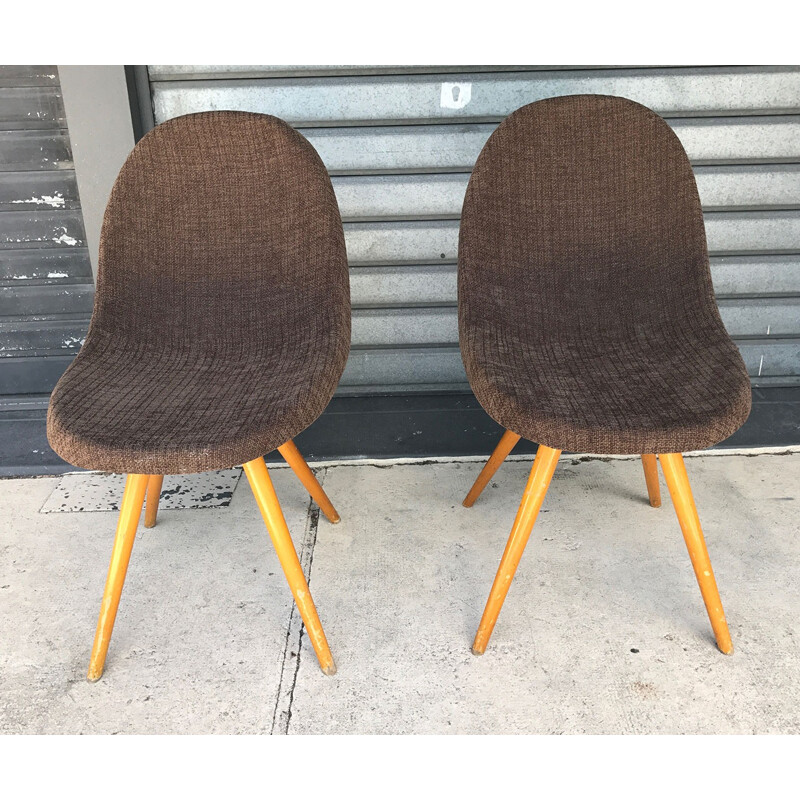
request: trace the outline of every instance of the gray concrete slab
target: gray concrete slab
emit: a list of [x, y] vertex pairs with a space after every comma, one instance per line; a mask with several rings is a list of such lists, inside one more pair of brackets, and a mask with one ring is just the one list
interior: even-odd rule
[[241, 481], [228, 508], [162, 511], [157, 528], [139, 531], [103, 680], [88, 685], [85, 673], [117, 515], [112, 512], [40, 514], [58, 479], [0, 480], [0, 731], [8, 733], [483, 733], [660, 733], [800, 733], [800, 454], [700, 457], [686, 461], [737, 650], [731, 658], [718, 653], [663, 479], [663, 508], [650, 509], [639, 461], [562, 459], [487, 652], [478, 659], [469, 648], [529, 471], [530, 461], [507, 461], [472, 510], [459, 504], [480, 469], [480, 462], [330, 466], [317, 472], [343, 519], [336, 527], [320, 518], [289, 469], [271, 470], [339, 668], [331, 679], [320, 672], [246, 482]]
[[[117, 517], [111, 512], [42, 514], [38, 513], [59, 479], [0, 480], [0, 733], [228, 733], [269, 731], [278, 698], [292, 598], [247, 483], [243, 480], [228, 508], [160, 512], [157, 527], [147, 530], [140, 523], [103, 678], [92, 685], [85, 678]], [[294, 541], [301, 545], [307, 528], [309, 498], [288, 468], [271, 471]]]
[[475, 658], [469, 649], [527, 477], [529, 462], [507, 462], [472, 510], [459, 505], [480, 468], [478, 464], [329, 468], [325, 487], [343, 517], [340, 526], [318, 529], [312, 586], [340, 670], [333, 679], [324, 677], [304, 649], [294, 691], [289, 733], [659, 733], [800, 732], [800, 592], [800, 456], [691, 458], [687, 462], [737, 652], [728, 658], [717, 651], [674, 512], [662, 479], [663, 508], [649, 508], [639, 460], [561, 462], [486, 654]]

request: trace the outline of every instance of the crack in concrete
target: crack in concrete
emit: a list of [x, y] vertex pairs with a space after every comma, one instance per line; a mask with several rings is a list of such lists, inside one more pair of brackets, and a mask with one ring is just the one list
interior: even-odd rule
[[[271, 735], [287, 735], [291, 721], [294, 692], [299, 672], [305, 628], [295, 602], [293, 601], [284, 646], [279, 683], [270, 731]], [[320, 510], [310, 497], [306, 525], [300, 549], [299, 557], [307, 583], [311, 586], [311, 572], [319, 522]], [[328, 468], [313, 471], [322, 485]]]

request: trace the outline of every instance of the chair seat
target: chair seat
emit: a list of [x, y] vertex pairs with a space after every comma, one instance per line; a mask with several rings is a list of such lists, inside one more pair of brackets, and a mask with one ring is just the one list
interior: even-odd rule
[[739, 351], [721, 326], [675, 337], [654, 337], [649, 341], [600, 341], [599, 337], [534, 343], [520, 339], [512, 331], [480, 327], [470, 332], [471, 357], [464, 359], [470, 382], [480, 404], [498, 424], [529, 440], [560, 450], [612, 454], [671, 453], [704, 448], [727, 438], [745, 422], [751, 407], [751, 386]]
[[300, 433], [321, 414], [333, 394], [347, 352], [332, 356], [328, 349], [282, 349], [243, 356], [186, 349], [144, 347], [115, 337], [91, 336], [52, 394], [48, 418], [48, 435], [56, 451], [68, 462], [87, 469], [144, 474], [177, 474], [233, 467], [264, 455]]

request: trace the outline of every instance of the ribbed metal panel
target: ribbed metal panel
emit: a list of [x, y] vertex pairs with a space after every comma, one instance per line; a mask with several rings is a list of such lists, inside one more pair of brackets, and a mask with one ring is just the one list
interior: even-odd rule
[[52, 209], [79, 209], [78, 191], [74, 172], [70, 170], [38, 170], [35, 171], [0, 172], [0, 211], [16, 211], [39, 208]]
[[[458, 340], [457, 309], [451, 306], [440, 307], [356, 309], [353, 313], [352, 337], [353, 345], [357, 347], [375, 346], [377, 341], [382, 345], [402, 347], [420, 345], [444, 345]], [[794, 334], [800, 314], [800, 297], [783, 298], [723, 299], [719, 301], [721, 315], [726, 327], [732, 335], [738, 338], [752, 337], [761, 338], [790, 336]]]
[[159, 82], [153, 100], [157, 120], [208, 109], [237, 109], [271, 113], [297, 125], [339, 125], [360, 121], [376, 124], [394, 121], [426, 123], [437, 120], [498, 121], [522, 105], [539, 99], [568, 94], [598, 93], [624, 96], [643, 103], [664, 116], [758, 114], [797, 111], [797, 75], [789, 68], [719, 68], [533, 71], [433, 75], [351, 76], [170, 81]]
[[92, 310], [93, 284], [74, 170], [56, 68], [52, 66], [0, 66], [0, 411], [19, 402], [19, 397], [40, 395], [41, 406], [82, 342]]
[[[396, 126], [336, 128], [300, 128], [318, 151], [332, 174], [353, 174], [419, 172], [469, 172], [481, 149], [495, 128], [495, 124], [432, 124], [421, 126]], [[668, 120], [695, 164], [717, 164], [740, 163], [750, 164], [792, 162], [800, 161], [800, 116], [782, 115], [778, 116], [722, 117]]]
[[[333, 183], [343, 220], [459, 219], [469, 178], [469, 173], [451, 174], [380, 175], [333, 177]], [[770, 208], [783, 209], [800, 208], [800, 164], [775, 164], [719, 167], [701, 166], [695, 168], [701, 201], [707, 210], [753, 210]]]
[[[274, 114], [297, 126], [316, 148], [331, 173], [343, 218], [350, 263], [353, 308], [353, 350], [340, 389], [341, 393], [397, 392], [464, 387], [465, 378], [457, 346], [456, 271], [459, 214], [473, 162], [498, 123], [517, 107], [544, 97], [585, 92], [621, 95], [643, 103], [664, 116], [682, 142], [694, 165], [705, 215], [714, 282], [724, 322], [740, 346], [754, 382], [775, 385], [800, 383], [800, 68], [796, 67], [329, 67], [166, 65], [149, 68], [156, 122], [185, 113], [211, 109], [238, 109]], [[41, 224], [30, 235], [43, 235]]]

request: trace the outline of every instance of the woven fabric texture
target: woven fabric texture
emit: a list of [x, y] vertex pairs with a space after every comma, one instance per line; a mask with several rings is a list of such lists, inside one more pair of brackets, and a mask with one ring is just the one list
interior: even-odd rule
[[617, 454], [679, 452], [706, 447], [725, 439], [743, 424], [750, 411], [751, 387], [741, 355], [722, 324], [713, 293], [702, 212], [691, 166], [679, 140], [659, 116], [635, 102], [611, 96], [583, 95], [549, 99], [529, 104], [510, 115], [489, 139], [476, 163], [464, 202], [459, 241], [459, 327], [462, 356], [473, 391], [488, 414], [503, 427], [540, 444], [569, 451]]
[[52, 393], [48, 416], [48, 438], [53, 449], [68, 462], [89, 469], [152, 474], [184, 473], [231, 467], [266, 454], [304, 430], [326, 408], [344, 368], [350, 345], [349, 279], [342, 225], [328, 173], [311, 144], [281, 120], [267, 115], [236, 112], [209, 112], [180, 117], [158, 126], [139, 142], [124, 165], [113, 188], [103, 221], [95, 306], [86, 342]]

